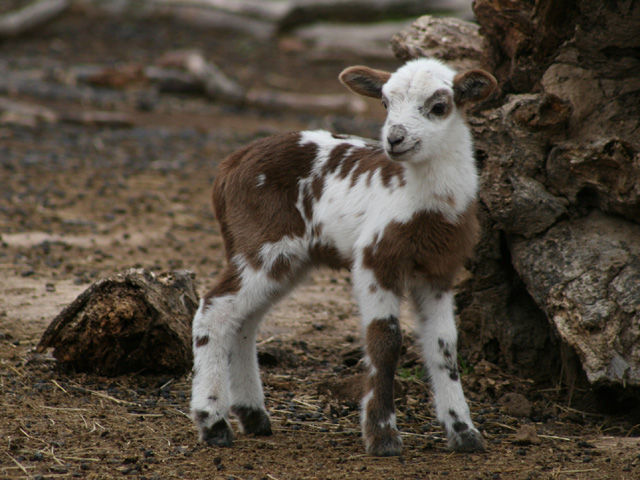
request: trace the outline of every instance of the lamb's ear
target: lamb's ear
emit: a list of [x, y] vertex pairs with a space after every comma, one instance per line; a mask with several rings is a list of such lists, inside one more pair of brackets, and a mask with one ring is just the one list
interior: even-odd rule
[[491, 74], [479, 69], [475, 69], [456, 75], [453, 84], [454, 96], [454, 100], [457, 105], [463, 105], [469, 102], [477, 102], [485, 99], [494, 91], [497, 86], [497, 81]]
[[340, 81], [348, 88], [354, 92], [361, 95], [380, 99], [382, 96], [382, 86], [390, 79], [391, 74], [385, 71], [377, 70], [363, 66], [354, 66], [343, 70], [339, 76]]

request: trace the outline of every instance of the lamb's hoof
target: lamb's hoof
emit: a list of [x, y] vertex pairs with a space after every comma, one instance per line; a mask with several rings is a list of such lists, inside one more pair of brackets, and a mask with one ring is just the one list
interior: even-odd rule
[[448, 445], [449, 449], [458, 452], [482, 452], [486, 451], [485, 441], [480, 432], [474, 428], [471, 428], [460, 432], [457, 432], [449, 438]]
[[200, 440], [211, 446], [228, 447], [232, 445], [234, 437], [230, 425], [226, 419], [221, 419], [210, 427], [200, 427]]
[[396, 431], [391, 434], [377, 435], [365, 440], [366, 452], [371, 455], [380, 457], [395, 456], [401, 455], [402, 451], [402, 441], [399, 432]]
[[238, 417], [242, 431], [246, 434], [252, 434], [258, 436], [268, 436], [272, 435], [271, 423], [268, 415], [264, 409], [236, 405], [231, 408], [232, 413]]

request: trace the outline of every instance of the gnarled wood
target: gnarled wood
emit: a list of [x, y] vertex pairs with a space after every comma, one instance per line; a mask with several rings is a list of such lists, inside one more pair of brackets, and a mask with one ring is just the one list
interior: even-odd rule
[[56, 317], [44, 333], [36, 350], [42, 352], [48, 348], [53, 348], [53, 355], [62, 363], [70, 365], [78, 371], [89, 371], [110, 376], [143, 371], [150, 373], [183, 373], [189, 371], [192, 363], [191, 340], [191, 320], [198, 306], [198, 298], [193, 285], [193, 274], [184, 270], [156, 275], [143, 269], [131, 269], [124, 273], [99, 280], [79, 296]]
[[[639, 4], [633, 1], [603, 2], [596, 0], [476, 0], [474, 8], [484, 40], [481, 62], [497, 76], [501, 92], [469, 118], [475, 130], [477, 155], [481, 166], [483, 235], [472, 269], [474, 274], [460, 294], [463, 340], [473, 361], [484, 358], [536, 379], [557, 378], [562, 363], [564, 376], [584, 380], [583, 386], [615, 385], [619, 388], [640, 387], [638, 371], [640, 336], [640, 292], [633, 284], [638, 282], [640, 255], [635, 239], [640, 221], [640, 67]], [[423, 19], [394, 40], [394, 50], [403, 58], [427, 54], [445, 58], [453, 53], [464, 61], [472, 60], [463, 49], [449, 48], [429, 19]], [[464, 28], [460, 25], [452, 36], [464, 40]]]

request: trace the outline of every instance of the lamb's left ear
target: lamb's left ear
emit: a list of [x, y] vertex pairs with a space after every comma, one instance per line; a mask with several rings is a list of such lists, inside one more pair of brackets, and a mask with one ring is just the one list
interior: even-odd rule
[[453, 82], [454, 100], [457, 105], [463, 105], [469, 102], [477, 102], [485, 99], [494, 91], [497, 86], [497, 81], [491, 74], [479, 69], [475, 69], [456, 75]]

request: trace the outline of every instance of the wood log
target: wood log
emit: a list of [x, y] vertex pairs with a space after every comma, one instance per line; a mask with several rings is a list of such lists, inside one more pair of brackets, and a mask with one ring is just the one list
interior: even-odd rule
[[260, 19], [272, 22], [277, 22], [287, 15], [295, 2], [285, 0], [279, 1], [249, 0], [155, 0], [159, 6], [182, 7], [194, 7], [204, 9], [210, 9], [219, 10], [247, 17]]
[[222, 71], [218, 66], [206, 60], [204, 56], [201, 52], [193, 50], [186, 50], [182, 51], [174, 51], [166, 54], [157, 62], [161, 66], [165, 66], [175, 68], [183, 68], [196, 79], [203, 87], [205, 92], [211, 99], [218, 100], [228, 103], [234, 103], [238, 104], [244, 101], [246, 94], [245, 89], [226, 75]]
[[408, 22], [387, 22], [368, 25], [354, 25], [319, 23], [309, 26], [299, 28], [292, 32], [292, 36], [308, 45], [305, 54], [313, 59], [335, 59], [344, 56], [351, 58], [355, 55], [363, 59], [370, 59], [393, 60], [393, 55], [389, 43], [389, 39], [400, 30], [408, 26]]
[[54, 123], [59, 121], [59, 116], [51, 109], [37, 105], [27, 104], [23, 102], [19, 102], [0, 97], [0, 123], [18, 124], [30, 126], [35, 126], [40, 123]]
[[[483, 228], [475, 259], [470, 266], [473, 274], [459, 294], [461, 349], [473, 364], [486, 359], [521, 375], [545, 382], [562, 380], [584, 390], [603, 388], [640, 399], [640, 330], [640, 294], [636, 286], [640, 280], [640, 251], [636, 240], [640, 234], [640, 141], [638, 135], [640, 112], [640, 35], [640, 8], [631, 0], [611, 4], [597, 0], [497, 0], [475, 0], [474, 7], [484, 40], [481, 62], [498, 78], [501, 92], [469, 113], [481, 173], [480, 212]], [[435, 43], [419, 20], [409, 33], [398, 37], [398, 54], [447, 56], [448, 45]]]
[[480, 34], [478, 25], [455, 18], [424, 15], [415, 21], [411, 26], [400, 31], [391, 38], [391, 46], [395, 55], [403, 61], [421, 57], [438, 58], [461, 70], [482, 67], [482, 52], [483, 38]]
[[18, 36], [39, 26], [51, 20], [66, 10], [70, 5], [70, 0], [40, 0], [30, 4], [19, 10], [0, 16], [0, 37], [13, 37]]
[[229, 12], [195, 7], [181, 7], [177, 8], [172, 8], [166, 13], [187, 24], [202, 28], [214, 28], [218, 30], [222, 30], [238, 32], [249, 35], [261, 40], [267, 40], [276, 36], [277, 31], [277, 27], [276, 23]]
[[262, 90], [252, 89], [247, 92], [245, 99], [245, 103], [258, 108], [269, 109], [312, 110], [318, 113], [335, 112], [343, 112], [356, 114], [366, 111], [366, 103], [360, 99], [350, 94], [335, 94], [319, 95], [290, 92], [285, 92], [273, 90]]
[[214, 100], [226, 103], [245, 105], [265, 109], [274, 109], [278, 108], [295, 110], [338, 111], [354, 113], [360, 113], [366, 110], [366, 103], [350, 94], [318, 95], [262, 89], [253, 89], [247, 90], [225, 75], [219, 67], [212, 63], [207, 61], [201, 53], [196, 51], [176, 51], [165, 54], [158, 62], [160, 66], [179, 67], [183, 68], [201, 83], [207, 96]]
[[155, 0], [157, 5], [177, 12], [182, 8], [196, 8], [222, 11], [240, 17], [240, 16], [276, 25], [276, 32], [286, 32], [301, 26], [317, 22], [342, 22], [365, 23], [385, 21], [391, 18], [413, 18], [431, 12], [443, 12], [467, 19], [473, 19], [469, 1], [463, 0], [386, 0], [288, 0], [266, 2], [257, 0]]
[[72, 111], [68, 110], [61, 112], [55, 109], [39, 105], [11, 100], [0, 97], [0, 123], [19, 124], [33, 127], [43, 123], [54, 123], [61, 122], [88, 125], [96, 125], [116, 127], [130, 127], [133, 123], [129, 115], [119, 112], [97, 111]]
[[81, 294], [55, 318], [44, 333], [36, 349], [40, 354], [49, 348], [53, 348], [53, 355], [59, 361], [81, 371], [97, 373], [101, 375], [112, 376], [135, 372], [181, 374], [190, 370], [192, 365], [191, 340], [191, 321], [198, 305], [198, 297], [194, 287], [194, 274], [186, 271], [177, 271], [156, 275], [144, 269], [131, 269], [124, 273], [99, 280]]

